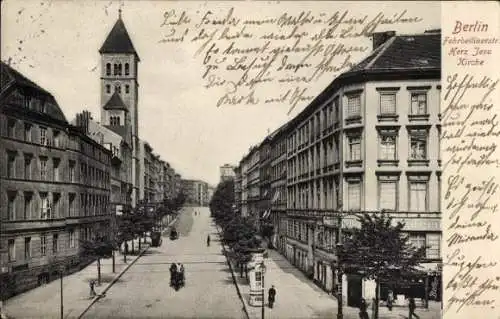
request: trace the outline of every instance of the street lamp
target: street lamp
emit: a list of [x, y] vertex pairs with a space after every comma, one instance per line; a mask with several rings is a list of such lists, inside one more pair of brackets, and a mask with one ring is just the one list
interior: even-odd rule
[[262, 261], [261, 265], [261, 269], [262, 287], [262, 295], [261, 314], [261, 318], [264, 319], [265, 317], [265, 291], [264, 276], [266, 268], [264, 262], [265, 261]]
[[337, 298], [338, 306], [337, 319], [343, 319], [343, 310], [342, 291], [342, 287], [343, 281], [342, 279], [343, 275], [342, 268], [341, 251], [343, 248], [343, 244], [339, 241], [336, 246], [337, 254], [337, 286], [338, 284], [337, 291]]
[[64, 317], [64, 311], [63, 286], [63, 276], [65, 268], [63, 263], [63, 265], [60, 266], [60, 318], [63, 319]]

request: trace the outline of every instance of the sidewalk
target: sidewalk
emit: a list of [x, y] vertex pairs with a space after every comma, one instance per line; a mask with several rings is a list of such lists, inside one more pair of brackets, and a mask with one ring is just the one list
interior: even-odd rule
[[[60, 318], [60, 300], [61, 296], [60, 281], [59, 279], [11, 298], [4, 302], [3, 312], [9, 318]], [[97, 272], [97, 260], [80, 271], [64, 277], [63, 280], [63, 292], [64, 318], [78, 318], [83, 311], [94, 301], [94, 297], [90, 297], [90, 289], [89, 282], [94, 279], [97, 283], [98, 270]], [[115, 252], [115, 273], [112, 272], [112, 258], [101, 259], [101, 285], [94, 288], [98, 295], [109, 288], [114, 282], [115, 278], [119, 276], [124, 272], [139, 258], [141, 254], [127, 255], [127, 263], [124, 263], [122, 252]], [[149, 248], [149, 244], [141, 243], [142, 253]], [[138, 251], [138, 240], [134, 240], [135, 251]], [[133, 242], [129, 241], [130, 250]]]
[[[115, 273], [112, 272], [112, 258], [101, 259], [101, 285], [95, 287], [97, 297], [91, 297], [89, 282], [94, 279], [97, 283], [98, 270], [97, 272], [97, 260], [81, 270], [63, 278], [63, 310], [64, 318], [78, 318], [94, 303], [99, 299], [99, 295], [106, 292], [116, 281], [120, 280], [121, 275], [126, 272], [149, 247], [150, 243], [150, 239], [148, 237], [146, 244], [142, 241], [141, 244], [141, 252], [139, 252], [138, 238], [133, 241], [134, 247], [134, 254], [131, 254], [132, 250], [132, 241], [128, 241], [129, 253], [126, 257], [126, 264], [122, 255], [123, 248], [115, 252]], [[61, 296], [60, 281], [59, 279], [11, 298], [4, 302], [2, 312], [8, 319], [17, 318], [60, 318], [60, 300]], [[166, 228], [170, 227], [176, 220], [175, 218]]]
[[[266, 306], [265, 313], [265, 318], [335, 318], [337, 313], [337, 299], [319, 288], [300, 271], [292, 265], [284, 256], [280, 255], [277, 251], [267, 249], [268, 257], [265, 261], [266, 267], [265, 279], [266, 295], [265, 299], [267, 302], [267, 291], [273, 284], [277, 292], [276, 301], [272, 310]], [[241, 278], [238, 270], [233, 263], [234, 274], [238, 288], [241, 294], [250, 319], [254, 319], [261, 318], [261, 307], [254, 307], [249, 305], [249, 284], [247, 279]], [[379, 307], [379, 319], [400, 319], [408, 317], [408, 308], [404, 307], [394, 308], [391, 312], [385, 307]], [[416, 312], [421, 319], [440, 319], [440, 303], [430, 303], [429, 309], [417, 308]], [[343, 311], [344, 315], [344, 319], [359, 319], [359, 310], [356, 308], [344, 306]], [[371, 317], [371, 308], [369, 312]]]

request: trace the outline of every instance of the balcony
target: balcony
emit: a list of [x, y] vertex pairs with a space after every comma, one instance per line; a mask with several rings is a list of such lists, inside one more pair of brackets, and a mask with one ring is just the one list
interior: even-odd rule
[[409, 122], [420, 121], [428, 121], [430, 117], [430, 115], [428, 114], [408, 114], [408, 120]]
[[346, 161], [345, 162], [345, 167], [347, 168], [358, 167], [362, 167], [363, 162], [361, 161], [363, 160], [348, 160]]
[[411, 167], [415, 167], [422, 166], [426, 167], [429, 166], [430, 160], [426, 159], [408, 159], [407, 162], [408, 166]]

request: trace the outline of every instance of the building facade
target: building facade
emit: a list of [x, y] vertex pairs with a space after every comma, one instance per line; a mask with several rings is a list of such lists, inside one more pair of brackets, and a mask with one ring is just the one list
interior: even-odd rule
[[208, 193], [208, 183], [204, 182], [205, 181], [186, 179], [182, 179], [182, 189], [186, 197], [186, 204], [190, 205], [201, 206], [208, 206], [209, 202]]
[[6, 204], [0, 206], [1, 233], [0, 238], [2, 249], [0, 257], [3, 296], [7, 297], [32, 288], [49, 280], [63, 268], [65, 272], [76, 270], [89, 259], [81, 255], [80, 239], [92, 239], [98, 236], [108, 236], [110, 218], [111, 152], [78, 129], [68, 123], [61, 109], [52, 95], [6, 64], [1, 63], [1, 75], [0, 152], [1, 156], [0, 189], [1, 202]]
[[[273, 222], [280, 240], [277, 247], [294, 265], [306, 273], [328, 292], [342, 285], [344, 302], [355, 306], [361, 298], [372, 299], [375, 289], [374, 283], [355, 276], [344, 276], [342, 283], [336, 282], [338, 261], [335, 249], [340, 228], [359, 227], [354, 212], [387, 212], [397, 221], [405, 223], [404, 230], [415, 247], [426, 247], [426, 256], [421, 266], [427, 273], [425, 278], [415, 278], [414, 282], [404, 286], [393, 283], [390, 288], [397, 294], [422, 298], [430, 286], [441, 283], [441, 211], [440, 104], [441, 74], [440, 53], [440, 32], [433, 32], [411, 35], [396, 35], [393, 31], [373, 34], [373, 51], [352, 69], [340, 75], [301, 112], [289, 122], [281, 135], [274, 133], [271, 150], [276, 151], [270, 166], [278, 169], [270, 189], [284, 188], [284, 181], [279, 177], [286, 155], [286, 196], [281, 205], [271, 205], [279, 212]], [[249, 162], [247, 190], [252, 195], [252, 182], [256, 177], [253, 166]], [[387, 295], [388, 285], [381, 284], [381, 299]], [[440, 300], [440, 287], [432, 298]], [[286, 151], [279, 148], [279, 143], [286, 143]], [[286, 213], [282, 212], [283, 207], [286, 201]], [[242, 181], [242, 194], [246, 190]], [[342, 215], [340, 226], [337, 220]]]
[[224, 164], [224, 165], [220, 167], [220, 181], [233, 180], [235, 177], [235, 166], [228, 164]]

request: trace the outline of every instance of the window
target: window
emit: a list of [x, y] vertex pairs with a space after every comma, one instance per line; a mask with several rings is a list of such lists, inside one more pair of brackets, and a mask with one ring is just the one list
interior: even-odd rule
[[111, 75], [111, 65], [112, 64], [108, 63], [106, 65], [106, 75], [109, 76]]
[[53, 181], [59, 181], [60, 179], [60, 169], [59, 171], [60, 163], [60, 159], [56, 158], [54, 158], [53, 161]]
[[349, 160], [352, 161], [357, 161], [361, 160], [361, 138], [360, 134], [355, 136], [348, 136], [349, 148]]
[[361, 182], [360, 180], [356, 180], [354, 181], [348, 181], [348, 210], [359, 210], [361, 207]]
[[129, 94], [130, 90], [130, 86], [128, 84], [126, 85], [125, 86], [125, 93], [128, 94]]
[[116, 75], [114, 76], [118, 75], [118, 66], [117, 64], [113, 64], [113, 75]]
[[25, 260], [27, 260], [31, 259], [31, 237], [26, 237], [25, 240], [24, 246]]
[[8, 178], [15, 178], [16, 176], [16, 153], [14, 152], [8, 151], [7, 154], [7, 166]]
[[118, 66], [118, 75], [121, 76], [122, 74], [122, 66], [121, 62]]
[[8, 119], [8, 124], [7, 122], [8, 128], [8, 133], [7, 131], [8, 137], [12, 138], [16, 138], [15, 129], [16, 131], [16, 120], [14, 119]]
[[7, 195], [8, 199], [7, 203], [8, 219], [9, 220], [13, 221], [16, 217], [15, 210], [15, 205], [17, 194], [17, 192], [8, 192]]
[[432, 234], [432, 233], [426, 235], [426, 257], [430, 259], [439, 259], [440, 257], [441, 235], [439, 234]]
[[428, 191], [428, 181], [420, 180], [421, 181], [413, 180], [409, 180], [409, 210], [412, 212], [426, 212], [428, 205], [427, 201], [428, 201], [427, 195]]
[[43, 219], [48, 219], [50, 215], [50, 209], [49, 205], [48, 194], [46, 193], [40, 193], [40, 197], [41, 203], [40, 202], [41, 213], [40, 218]]
[[380, 96], [380, 114], [383, 115], [392, 115], [396, 114], [396, 94], [394, 93], [381, 93]]
[[427, 160], [427, 143], [428, 135], [426, 130], [415, 130], [410, 132], [410, 157], [409, 155], [410, 160]]
[[15, 240], [16, 239], [9, 239], [8, 242], [8, 261], [11, 262], [15, 261], [16, 257]]
[[54, 130], [53, 133], [52, 142], [52, 146], [57, 147], [61, 147], [61, 138], [60, 131]]
[[382, 160], [396, 160], [397, 156], [396, 148], [397, 142], [397, 136], [394, 134], [390, 134], [387, 132], [379, 132], [379, 159]]
[[27, 220], [31, 218], [32, 201], [33, 193], [29, 192], [25, 192], [24, 195], [24, 212], [23, 216], [24, 220]]
[[426, 115], [427, 113], [427, 93], [423, 92], [413, 92], [415, 93], [411, 93], [411, 107], [410, 114], [413, 115]]
[[111, 116], [110, 119], [110, 125], [113, 126], [120, 126], [120, 117], [118, 116]]
[[108, 83], [106, 86], [106, 93], [109, 94], [111, 93], [111, 87]]
[[69, 247], [71, 248], [75, 248], [75, 234], [74, 230], [70, 230], [69, 233]]
[[128, 75], [130, 74], [130, 70], [129, 63], [125, 63], [125, 75], [129, 76]]
[[40, 179], [42, 180], [46, 180], [47, 178], [47, 163], [48, 159], [45, 157], [40, 157]]
[[378, 176], [378, 186], [379, 208], [380, 210], [397, 211], [398, 185], [398, 180], [396, 176]]
[[61, 194], [59, 193], [53, 193], [52, 200], [51, 215], [53, 215], [48, 217], [51, 218], [49, 217], [59, 218], [64, 216], [60, 216], [60, 206], [59, 208]]
[[71, 161], [70, 159], [69, 164], [69, 182], [75, 182], [75, 161]]
[[58, 243], [58, 234], [54, 234], [53, 237], [53, 253], [56, 254], [57, 254], [59, 246]]
[[347, 118], [352, 117], [357, 117], [361, 116], [361, 95], [357, 94], [359, 95], [352, 95], [347, 97]]
[[46, 250], [47, 240], [47, 236], [44, 234], [40, 236], [40, 248], [41, 254], [42, 256], [46, 256]]
[[119, 84], [115, 84], [115, 92], [118, 92], [116, 93], [121, 94], [121, 85]]
[[47, 130], [46, 128], [40, 127], [40, 144], [43, 145], [47, 145]]
[[425, 247], [426, 243], [426, 238], [424, 234], [410, 234], [409, 237], [409, 241], [411, 245], [418, 249], [421, 248]]
[[76, 194], [74, 193], [70, 193], [68, 194], [69, 202], [69, 212], [68, 216], [70, 217], [74, 215], [75, 206], [75, 202]]
[[31, 142], [32, 140], [32, 125], [28, 123], [25, 123], [24, 128], [24, 140], [27, 142]]

